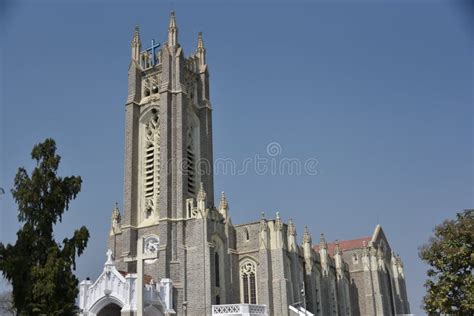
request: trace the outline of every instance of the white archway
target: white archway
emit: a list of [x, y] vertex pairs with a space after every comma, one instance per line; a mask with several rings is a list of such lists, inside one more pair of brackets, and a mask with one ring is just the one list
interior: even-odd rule
[[108, 295], [110, 296], [105, 296], [100, 299], [94, 303], [91, 307], [89, 311], [89, 316], [93, 316], [97, 315], [100, 311], [110, 304], [114, 304], [119, 306], [122, 309], [125, 304], [120, 299], [114, 296]]

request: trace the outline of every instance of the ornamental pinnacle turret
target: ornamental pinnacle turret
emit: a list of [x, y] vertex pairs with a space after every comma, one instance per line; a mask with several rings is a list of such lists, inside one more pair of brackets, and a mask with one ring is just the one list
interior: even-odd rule
[[137, 25], [135, 28], [131, 45], [132, 51], [132, 60], [136, 62], [138, 62], [139, 58], [140, 58], [141, 44], [139, 32], [139, 28]]
[[171, 13], [169, 25], [168, 30], [168, 41], [167, 43], [169, 47], [172, 47], [177, 46], [178, 40], [178, 29], [176, 23], [176, 18], [175, 13], [173, 10]]

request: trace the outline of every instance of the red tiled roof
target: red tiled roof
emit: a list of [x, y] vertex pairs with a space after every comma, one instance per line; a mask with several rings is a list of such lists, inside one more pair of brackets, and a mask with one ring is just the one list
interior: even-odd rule
[[[339, 245], [341, 249], [343, 252], [347, 250], [359, 249], [364, 247], [364, 242], [368, 243], [367, 244], [371, 241], [372, 237], [362, 237], [364, 238], [360, 238], [351, 240], [347, 240], [339, 241]], [[329, 243], [327, 244], [328, 250], [328, 254], [332, 256], [334, 253], [335, 248], [336, 244], [334, 241], [333, 243]], [[319, 252], [319, 245], [314, 245], [313, 248], [316, 252]]]

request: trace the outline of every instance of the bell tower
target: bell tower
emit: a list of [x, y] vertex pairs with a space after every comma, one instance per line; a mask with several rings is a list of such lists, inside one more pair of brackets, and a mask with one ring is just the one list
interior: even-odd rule
[[178, 41], [178, 29], [175, 15], [172, 11], [168, 29], [168, 41], [161, 46], [152, 41], [150, 47], [142, 50], [138, 27], [135, 30], [132, 41], [132, 56], [128, 76], [128, 95], [125, 111], [126, 121], [125, 144], [125, 212], [124, 221], [133, 226], [151, 225], [162, 219], [177, 219], [185, 217], [186, 199], [196, 198], [201, 181], [209, 202], [214, 201], [212, 165], [212, 111], [209, 99], [209, 76], [205, 57], [206, 53], [201, 32], [199, 33], [196, 52], [188, 58], [184, 57], [183, 49]]
[[[190, 239], [198, 240], [188, 221], [193, 220], [198, 221], [196, 214], [198, 208], [203, 213], [208, 209], [214, 209], [212, 126], [212, 110], [209, 98], [209, 76], [203, 37], [199, 32], [196, 51], [186, 58], [178, 37], [178, 28], [175, 13], [171, 12], [167, 35], [167, 42], [159, 44], [153, 40], [147, 45], [143, 44], [136, 26], [131, 43], [131, 58], [128, 74], [128, 94], [125, 110], [124, 213], [120, 220], [119, 229], [112, 230], [109, 239], [110, 249], [114, 249], [114, 257], [119, 268], [134, 273], [136, 269], [137, 239], [152, 235], [159, 241], [157, 261], [146, 266], [144, 271], [156, 280], [163, 278], [172, 278], [177, 292], [175, 296], [179, 306], [186, 305], [185, 291], [187, 267], [186, 241]], [[207, 245], [206, 238], [201, 234], [198, 239]]]

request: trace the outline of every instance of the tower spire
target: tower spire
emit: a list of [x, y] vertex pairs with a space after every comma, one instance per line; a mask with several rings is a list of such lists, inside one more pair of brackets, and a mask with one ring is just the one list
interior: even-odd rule
[[171, 11], [170, 20], [168, 30], [168, 46], [175, 46], [177, 45], [178, 37], [178, 30], [176, 22], [176, 16], [174, 11]]
[[323, 271], [323, 276], [327, 276], [329, 271], [328, 254], [327, 244], [323, 233], [321, 233], [320, 238], [320, 243], [319, 250], [321, 263], [322, 273]]
[[202, 66], [206, 64], [206, 50], [204, 47], [203, 37], [202, 32], [199, 32], [198, 34], [198, 38], [196, 55], [198, 56], [200, 65]]
[[337, 240], [336, 239], [335, 244], [334, 254], [341, 254], [342, 252], [339, 241]]
[[200, 188], [197, 195], [197, 203], [198, 209], [202, 212], [204, 212], [206, 209], [206, 191], [205, 193], [203, 182], [200, 183]]
[[303, 235], [303, 243], [312, 244], [312, 239], [307, 226], [305, 226], [305, 229]]
[[229, 208], [228, 202], [226, 196], [225, 197], [225, 192], [222, 192], [221, 195], [221, 199], [219, 205], [219, 209], [222, 210], [226, 210], [226, 212]]
[[224, 192], [222, 192], [221, 195], [221, 197], [219, 205], [219, 211], [227, 221], [228, 216], [229, 204]]
[[327, 248], [327, 244], [325, 238], [324, 233], [321, 233], [320, 236], [320, 246], [321, 250], [322, 248], [326, 249]]
[[339, 279], [343, 277], [343, 269], [342, 250], [338, 240], [335, 241], [335, 246], [334, 253], [333, 253], [336, 269], [337, 274], [338, 278]]
[[137, 24], [135, 27], [133, 36], [131, 44], [132, 50], [132, 60], [137, 61], [139, 60], [139, 58], [141, 47], [141, 42], [139, 32], [139, 27]]
[[198, 50], [201, 49], [205, 48], [204, 47], [203, 38], [202, 32], [199, 32], [198, 35]]

